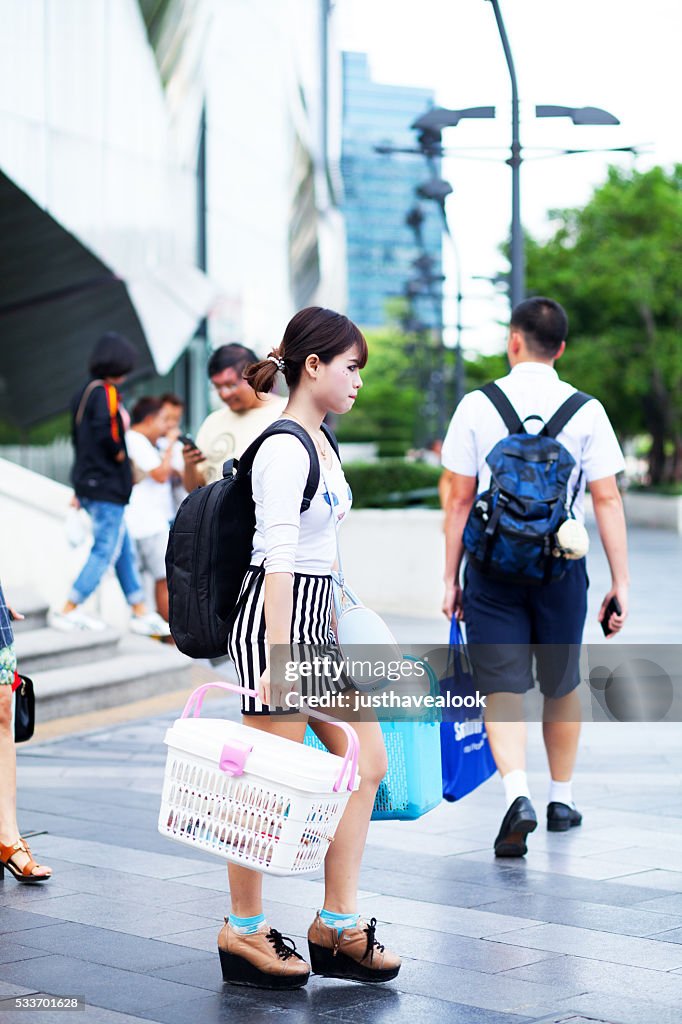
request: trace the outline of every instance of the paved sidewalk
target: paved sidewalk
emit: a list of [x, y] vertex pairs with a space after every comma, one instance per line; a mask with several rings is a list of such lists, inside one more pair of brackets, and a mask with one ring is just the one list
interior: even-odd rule
[[[495, 862], [491, 847], [503, 810], [499, 781], [495, 778], [457, 805], [444, 804], [417, 822], [373, 822], [362, 870], [360, 911], [381, 921], [379, 938], [404, 955], [404, 966], [395, 982], [377, 988], [314, 978], [303, 991], [280, 996], [222, 986], [215, 940], [228, 906], [225, 866], [217, 860], [160, 837], [156, 825], [164, 759], [163, 734], [175, 712], [32, 745], [20, 751], [19, 778], [21, 828], [48, 831], [33, 841], [35, 851], [55, 868], [55, 878], [45, 886], [20, 886], [8, 874], [0, 885], [0, 998], [37, 992], [79, 995], [88, 1003], [85, 1013], [41, 1013], [40, 1024], [120, 1024], [147, 1019], [165, 1024], [260, 1024], [278, 1018], [292, 1024], [311, 1022], [514, 1024], [539, 1021], [678, 1024], [682, 1017], [682, 725], [589, 724], [584, 728], [575, 794], [586, 821], [569, 834], [547, 834], [542, 819], [524, 861]], [[680, 557], [680, 539], [643, 532], [633, 603], [638, 607], [637, 638], [648, 638], [665, 611], [666, 639], [678, 640], [682, 611], [665, 596], [675, 574], [659, 573], [660, 558]], [[266, 879], [267, 919], [306, 952], [304, 934], [323, 897], [320, 878]], [[530, 726], [530, 783], [541, 819], [547, 782], [539, 725]], [[401, 639], [430, 643], [441, 624], [396, 619]], [[237, 717], [236, 699], [208, 702], [211, 714]], [[593, 570], [592, 604], [596, 606], [605, 585], [598, 562]], [[26, 1024], [25, 1013], [2, 1010], [2, 1022]]]
[[[32, 746], [20, 758], [22, 828], [49, 830], [33, 846], [55, 868], [55, 878], [43, 887], [19, 886], [8, 874], [0, 885], [0, 998], [39, 991], [85, 996], [89, 1008], [72, 1020], [121, 1024], [140, 1018], [172, 1024], [260, 1021], [276, 1008], [286, 1021], [373, 1021], [461, 1021], [470, 1024], [519, 1024], [523, 1021], [587, 1018], [636, 1024], [676, 1024], [682, 1016], [682, 807], [680, 799], [680, 726], [589, 725], [584, 732], [578, 790], [585, 826], [566, 835], [548, 834], [540, 823], [525, 861], [496, 863], [490, 849], [503, 807], [495, 778], [458, 805], [443, 805], [416, 823], [373, 823], [362, 876], [361, 911], [382, 921], [380, 937], [403, 954], [406, 960], [397, 981], [381, 989], [313, 978], [306, 990], [283, 997], [223, 987], [214, 943], [227, 906], [225, 866], [162, 838], [156, 830], [166, 716]], [[305, 950], [303, 935], [323, 896], [319, 879], [267, 879], [267, 918]], [[546, 782], [537, 725], [532, 737], [531, 784], [541, 811]], [[229, 700], [211, 704], [211, 714], [236, 714], [236, 704]], [[42, 1014], [39, 1021], [70, 1020], [71, 1013]], [[2, 1021], [26, 1021], [21, 1013], [5, 1012]]]

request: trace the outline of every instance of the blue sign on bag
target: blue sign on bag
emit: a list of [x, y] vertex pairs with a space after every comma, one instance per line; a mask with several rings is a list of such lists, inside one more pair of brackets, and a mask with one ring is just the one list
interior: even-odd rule
[[[461, 799], [488, 779], [497, 770], [489, 744], [483, 718], [480, 712], [473, 709], [467, 714], [466, 710], [448, 708], [443, 710], [443, 719], [441, 723], [441, 760], [444, 798], [449, 801]], [[453, 695], [476, 695], [476, 685], [466, 656], [461, 631], [457, 618], [453, 617], [450, 634], [450, 658], [448, 672], [440, 684], [441, 693], [444, 697], [448, 692]]]

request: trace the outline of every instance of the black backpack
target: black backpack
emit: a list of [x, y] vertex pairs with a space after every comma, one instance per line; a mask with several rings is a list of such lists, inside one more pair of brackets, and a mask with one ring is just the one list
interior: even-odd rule
[[[250, 565], [255, 524], [255, 505], [253, 500], [251, 474], [254, 459], [264, 439], [277, 434], [291, 434], [299, 439], [306, 449], [310, 459], [310, 468], [301, 506], [302, 513], [308, 509], [319, 485], [320, 469], [315, 444], [305, 429], [287, 418], [276, 421], [254, 440], [239, 459], [230, 459], [224, 465], [222, 479], [191, 492], [180, 506], [170, 532], [166, 555], [166, 567], [169, 595], [169, 616], [171, 633], [179, 650], [193, 658], [217, 658], [225, 655], [228, 637], [239, 608], [239, 594], [246, 571]], [[338, 446], [335, 438], [323, 423], [322, 428], [338, 455]]]

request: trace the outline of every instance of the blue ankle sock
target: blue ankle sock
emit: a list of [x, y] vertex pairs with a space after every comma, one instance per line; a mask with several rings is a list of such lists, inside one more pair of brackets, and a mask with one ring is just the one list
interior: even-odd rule
[[351, 928], [357, 925], [359, 915], [357, 914], [331, 912], [323, 908], [320, 912], [320, 918], [324, 924], [330, 927], [336, 927], [338, 934], [346, 928]]
[[239, 934], [245, 935], [254, 934], [265, 921], [265, 915], [263, 913], [250, 917], [239, 917], [230, 913], [228, 920], [229, 925]]

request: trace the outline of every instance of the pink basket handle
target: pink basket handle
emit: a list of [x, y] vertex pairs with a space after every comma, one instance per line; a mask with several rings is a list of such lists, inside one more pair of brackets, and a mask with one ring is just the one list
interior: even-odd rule
[[[350, 765], [347, 787], [349, 791], [353, 790], [357, 772], [359, 749], [359, 741], [356, 731], [347, 723], [339, 721], [316, 710], [307, 707], [304, 712], [310, 716], [322, 721], [335, 725], [344, 731], [348, 744], [341, 769], [333, 787], [334, 792], [338, 792], [342, 785], [347, 770]], [[186, 703], [181, 716], [182, 720], [191, 716], [198, 717], [201, 712], [205, 695], [210, 688], [217, 688], [258, 698], [258, 691], [248, 688], [242, 687], [236, 684], [220, 681], [214, 681], [202, 685], [193, 691]]]

